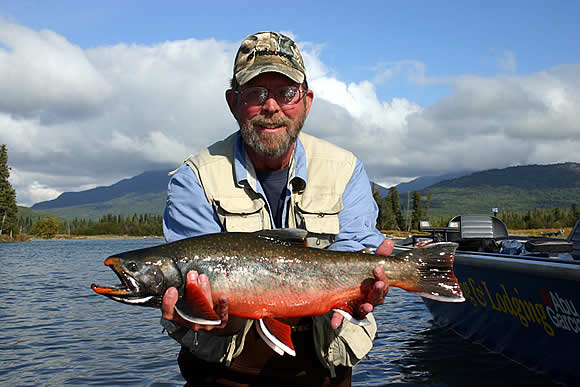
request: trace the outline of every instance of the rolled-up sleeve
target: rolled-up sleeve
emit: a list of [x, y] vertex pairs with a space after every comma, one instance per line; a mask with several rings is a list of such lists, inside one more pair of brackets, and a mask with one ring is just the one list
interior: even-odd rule
[[334, 242], [328, 249], [343, 251], [357, 251], [366, 248], [376, 248], [386, 239], [376, 227], [376, 221], [378, 214], [378, 207], [374, 199], [370, 182], [367, 174], [361, 161], [357, 159], [357, 164], [342, 196], [343, 208], [339, 214], [340, 231], [336, 237]]
[[219, 221], [211, 204], [209, 203], [197, 177], [189, 166], [184, 164], [171, 177], [168, 184], [166, 205], [163, 217], [163, 230], [166, 241], [170, 242], [188, 237], [204, 234], [218, 232], [222, 231]]

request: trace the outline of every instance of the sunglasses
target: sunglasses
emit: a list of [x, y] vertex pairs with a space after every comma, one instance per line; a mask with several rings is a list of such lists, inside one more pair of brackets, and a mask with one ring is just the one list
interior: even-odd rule
[[308, 90], [302, 90], [295, 86], [284, 86], [276, 89], [271, 92], [268, 88], [262, 87], [251, 87], [241, 90], [235, 90], [234, 93], [239, 95], [242, 102], [247, 105], [252, 106], [262, 106], [271, 94], [273, 97], [280, 106], [297, 104]]

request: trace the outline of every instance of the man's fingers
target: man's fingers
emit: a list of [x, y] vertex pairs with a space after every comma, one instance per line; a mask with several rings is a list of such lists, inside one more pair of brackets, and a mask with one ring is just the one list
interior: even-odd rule
[[222, 322], [218, 328], [222, 328], [226, 326], [228, 322], [229, 315], [228, 310], [228, 301], [227, 297], [223, 296], [219, 298], [216, 310], [216, 312], [218, 316]]
[[360, 305], [359, 310], [359, 316], [356, 317], [364, 318], [367, 316], [365, 315], [373, 311], [374, 309], [373, 305], [370, 303], [364, 303]]
[[194, 270], [187, 272], [186, 285], [187, 287], [187, 284], [193, 283], [197, 284], [198, 280], [198, 275], [197, 271], [192, 271]]
[[[373, 273], [376, 281], [370, 293], [375, 293], [379, 295], [379, 298], [383, 298], [387, 295], [389, 288], [389, 282], [387, 277], [384, 271], [384, 267], [378, 266], [374, 268]], [[384, 301], [384, 300], [380, 302], [382, 303]]]
[[385, 289], [386, 287], [384, 282], [382, 281], [376, 281], [368, 297], [368, 303], [369, 303], [375, 306], [378, 305], [383, 304], [386, 293]]
[[394, 243], [391, 239], [386, 239], [379, 245], [375, 251], [375, 254], [387, 255], [391, 255], [393, 251], [394, 247]]
[[178, 299], [178, 290], [174, 287], [170, 287], [165, 293], [163, 297], [162, 304], [162, 316], [165, 320], [169, 320], [169, 321], [173, 320], [174, 314], [174, 307]]
[[331, 320], [331, 325], [333, 329], [336, 329], [340, 327], [343, 321], [344, 317], [340, 314], [336, 312], [334, 312], [332, 317]]
[[386, 282], [389, 280], [388, 279], [384, 271], [384, 269], [382, 266], [378, 266], [373, 269], [373, 274], [375, 278], [376, 281], [381, 281]]
[[210, 286], [209, 279], [206, 274], [202, 274], [198, 276], [198, 285], [203, 295], [205, 296], [209, 303], [212, 308], [213, 308], [213, 302], [211, 294], [211, 290]]

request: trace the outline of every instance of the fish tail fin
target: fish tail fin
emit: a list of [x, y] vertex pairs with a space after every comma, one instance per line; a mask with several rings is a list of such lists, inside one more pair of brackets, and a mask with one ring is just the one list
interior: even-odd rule
[[406, 290], [411, 291], [420, 296], [442, 302], [461, 302], [465, 301], [458, 282], [453, 271], [453, 266], [455, 251], [458, 244], [451, 242], [441, 242], [427, 245], [424, 247], [417, 248], [398, 254], [402, 254], [408, 259], [417, 265], [418, 279], [416, 283], [410, 284], [406, 283], [398, 284], [394, 283], [393, 286], [398, 286]]
[[186, 287], [184, 296], [178, 301], [174, 308], [177, 313], [185, 320], [194, 323], [206, 325], [221, 325], [221, 320], [212, 308], [204, 294], [201, 291], [198, 286], [191, 284]]
[[291, 339], [291, 328], [290, 326], [272, 318], [265, 317], [258, 321], [258, 332], [261, 337], [269, 347], [282, 356], [285, 352], [286, 353], [292, 356], [297, 356]]

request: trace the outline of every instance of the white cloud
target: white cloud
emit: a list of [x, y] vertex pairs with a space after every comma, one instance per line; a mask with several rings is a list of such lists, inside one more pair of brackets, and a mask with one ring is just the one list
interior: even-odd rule
[[45, 30], [37, 32], [18, 25], [6, 23], [0, 20], [0, 40], [3, 46], [0, 50], [0, 81], [0, 111], [9, 112], [15, 116], [34, 117], [49, 121], [58, 120], [67, 117], [79, 118], [98, 114], [102, 105], [110, 95], [111, 87], [93, 66], [82, 49], [70, 43], [66, 39], [51, 31]]
[[[121, 44], [83, 50], [52, 31], [37, 31], [0, 22], [0, 143], [6, 143], [19, 204], [27, 205], [54, 198], [63, 191], [75, 191], [109, 184], [151, 169], [173, 169], [188, 155], [234, 131], [237, 127], [224, 100], [238, 43], [193, 39], [160, 43], [150, 46]], [[580, 138], [577, 124], [580, 120], [580, 64], [571, 64], [528, 75], [506, 74], [489, 77], [466, 75], [442, 78], [429, 77], [426, 65], [415, 61], [403, 61], [384, 66], [383, 78], [351, 83], [339, 79], [322, 59], [323, 45], [309, 42], [299, 42], [305, 58], [310, 85], [316, 96], [305, 130], [351, 150], [364, 161], [371, 179], [394, 184], [416, 176], [441, 174], [455, 170], [496, 168], [519, 164], [579, 161]], [[386, 102], [378, 97], [376, 88], [391, 74], [402, 74], [421, 84], [445, 84], [452, 90], [449, 95], [426, 107], [401, 97]]]

